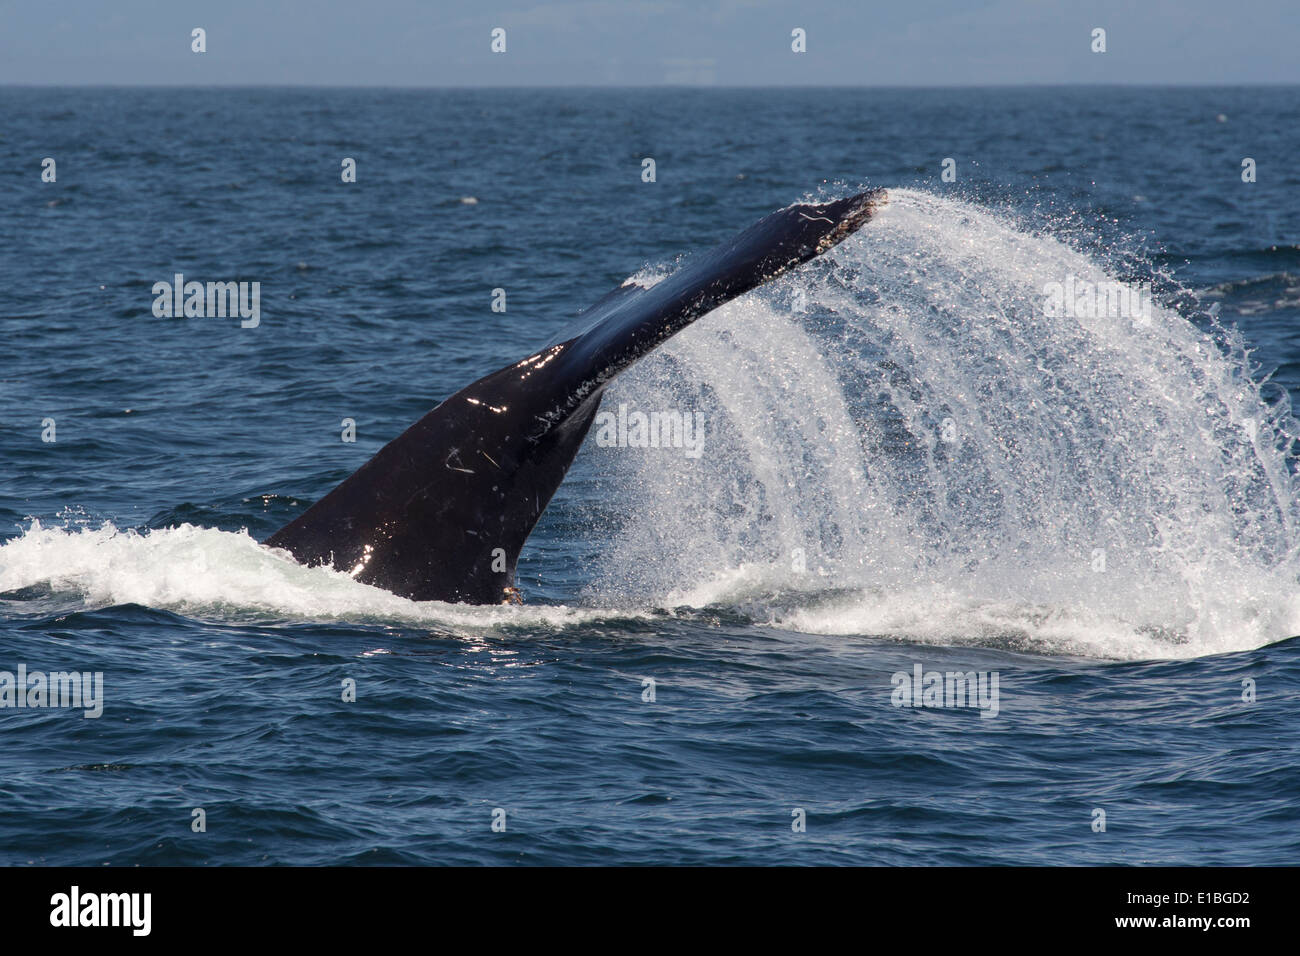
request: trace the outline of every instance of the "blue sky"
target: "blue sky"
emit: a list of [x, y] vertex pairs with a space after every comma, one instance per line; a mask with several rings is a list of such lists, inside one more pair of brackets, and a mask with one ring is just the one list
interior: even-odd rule
[[[0, 0], [0, 83], [197, 85], [260, 84], [445, 86], [556, 85], [941, 85], [1043, 83], [1231, 84], [1300, 83], [1300, 2], [1287, 0], [897, 0], [767, 2], [763, 0], [562, 0], [558, 2], [441, 2], [437, 0], [220, 0], [211, 3], [180, 0]], [[207, 30], [207, 53], [191, 53], [189, 32], [196, 26]], [[1089, 36], [1095, 26], [1107, 30], [1107, 53], [1091, 53]], [[488, 48], [493, 27], [506, 28], [507, 51], [496, 55]], [[807, 53], [791, 52], [791, 29], [806, 30]]]

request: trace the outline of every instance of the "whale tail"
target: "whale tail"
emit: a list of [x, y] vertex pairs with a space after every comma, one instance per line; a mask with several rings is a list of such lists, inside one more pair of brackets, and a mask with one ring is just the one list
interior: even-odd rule
[[413, 599], [497, 604], [514, 594], [515, 565], [521, 548], [568, 470], [598, 410], [603, 390], [615, 376], [693, 321], [726, 302], [823, 253], [868, 221], [887, 197], [881, 189], [829, 202], [795, 204], [773, 213], [648, 288], [627, 281], [579, 316], [582, 331], [474, 382], [439, 404], [312, 507], [269, 537], [264, 544], [287, 550], [302, 564], [331, 565], [359, 580]]

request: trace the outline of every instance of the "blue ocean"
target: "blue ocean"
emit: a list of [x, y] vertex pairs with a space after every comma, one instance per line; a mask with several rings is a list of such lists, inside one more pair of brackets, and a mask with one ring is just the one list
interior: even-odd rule
[[[22, 88], [0, 88], [0, 307], [0, 863], [25, 865], [496, 864], [1294, 864], [1300, 857], [1300, 425], [1292, 411], [1300, 385], [1300, 88], [687, 89], [509, 90]], [[879, 187], [890, 195], [874, 220], [827, 255], [705, 316], [616, 380], [603, 400], [612, 417], [679, 416], [692, 441], [649, 447], [594, 429], [519, 560], [520, 607], [415, 602], [259, 546], [449, 394], [559, 337], [585, 308], [631, 276], [646, 284], [779, 207]], [[257, 317], [157, 315], [154, 286], [184, 280], [260, 283]], [[27, 693], [33, 674], [84, 674], [81, 703]]]

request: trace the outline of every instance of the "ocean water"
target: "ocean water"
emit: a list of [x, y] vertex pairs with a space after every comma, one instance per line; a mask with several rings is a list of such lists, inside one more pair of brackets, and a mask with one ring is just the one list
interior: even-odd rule
[[[0, 670], [102, 672], [102, 710], [0, 707], [0, 861], [10, 864], [1286, 864], [1299, 857], [1300, 495], [1292, 404], [1300, 387], [1300, 89], [692, 90], [447, 91], [0, 89], [0, 237]], [[602, 447], [594, 431], [520, 559], [521, 608], [409, 602], [328, 569], [305, 569], [255, 543], [319, 498], [444, 396], [552, 339], [585, 307], [630, 275], [655, 276], [785, 203], [883, 185], [890, 205], [829, 256], [704, 318], [618, 380], [605, 409], [686, 413], [704, 424], [699, 448]], [[154, 317], [154, 282], [260, 281], [260, 320]], [[1150, 289], [1150, 307], [1129, 316], [1046, 315], [1046, 289], [1068, 281]], [[976, 672], [983, 700], [914, 697], [904, 685], [916, 675]], [[343, 157], [356, 159], [356, 183], [340, 181]], [[42, 158], [56, 160], [57, 181], [41, 182]]]

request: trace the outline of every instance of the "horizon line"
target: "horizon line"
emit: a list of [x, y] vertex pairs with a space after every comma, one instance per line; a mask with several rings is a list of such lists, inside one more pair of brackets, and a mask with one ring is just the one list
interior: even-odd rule
[[205, 84], [128, 82], [96, 83], [0, 82], [0, 89], [179, 89], [202, 90], [240, 89], [285, 89], [436, 91], [601, 90], [766, 90], [951, 90], [974, 89], [1195, 89], [1258, 88], [1300, 88], [1300, 80], [1284, 81], [1248, 81], [1215, 83], [1193, 82], [999, 82], [954, 84], [932, 83], [906, 84], [832, 84], [798, 83], [780, 85], [760, 84], [696, 84], [680, 83], [602, 84], [565, 83], [511, 84], [400, 84], [376, 83], [343, 84], [323, 83], [209, 83]]

